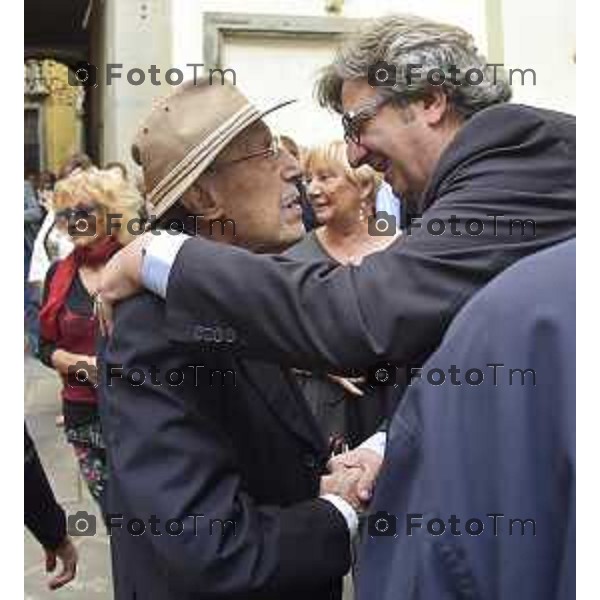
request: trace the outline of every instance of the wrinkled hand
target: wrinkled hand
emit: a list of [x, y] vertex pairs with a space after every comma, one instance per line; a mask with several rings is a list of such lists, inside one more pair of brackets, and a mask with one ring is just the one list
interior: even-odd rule
[[78, 558], [77, 550], [68, 535], [60, 546], [53, 551], [45, 549], [46, 557], [46, 571], [49, 573], [54, 572], [57, 564], [57, 558], [62, 562], [62, 570], [60, 574], [52, 578], [47, 584], [52, 591], [58, 589], [73, 580], [76, 574]]
[[112, 325], [112, 309], [114, 304], [136, 294], [143, 288], [141, 279], [142, 261], [142, 250], [150, 242], [152, 234], [147, 233], [138, 237], [132, 242], [113, 256], [103, 269], [97, 293], [95, 311], [103, 334], [110, 333]]
[[328, 378], [334, 382], [338, 384], [353, 396], [361, 397], [364, 396], [364, 392], [355, 384], [359, 383], [363, 383], [366, 379], [363, 377], [354, 378], [338, 376], [333, 374], [328, 374]]
[[142, 250], [150, 242], [152, 234], [147, 233], [138, 237], [133, 241], [113, 256], [103, 269], [98, 290], [104, 301], [111, 303], [126, 299], [142, 289], [141, 277], [142, 257]]
[[374, 451], [366, 448], [356, 448], [354, 450], [335, 456], [328, 461], [327, 466], [330, 473], [334, 474], [344, 473], [350, 469], [359, 471], [359, 475], [356, 485], [356, 492], [357, 498], [363, 505], [369, 502], [372, 496], [376, 480], [380, 470], [383, 459], [381, 455]]
[[87, 363], [91, 367], [87, 371], [87, 377], [91, 385], [96, 386], [98, 383], [97, 360], [96, 356], [90, 355], [80, 355], [80, 361]]
[[334, 494], [343, 498], [357, 511], [361, 510], [365, 507], [358, 495], [357, 486], [362, 474], [360, 468], [356, 467], [338, 469], [335, 473], [322, 476], [320, 486], [320, 495], [329, 494]]

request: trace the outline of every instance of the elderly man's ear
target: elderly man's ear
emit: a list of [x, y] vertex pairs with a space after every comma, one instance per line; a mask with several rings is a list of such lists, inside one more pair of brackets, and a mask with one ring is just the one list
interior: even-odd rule
[[192, 214], [197, 215], [202, 215], [205, 220], [225, 218], [225, 212], [217, 194], [208, 181], [197, 180], [184, 194], [181, 201], [187, 211]]

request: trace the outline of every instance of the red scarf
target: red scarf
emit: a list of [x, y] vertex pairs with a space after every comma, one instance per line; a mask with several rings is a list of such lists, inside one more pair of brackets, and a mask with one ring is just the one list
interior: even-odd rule
[[50, 282], [47, 298], [39, 313], [40, 326], [42, 337], [47, 340], [56, 342], [58, 337], [58, 314], [66, 302], [68, 293], [79, 268], [83, 266], [97, 267], [106, 264], [111, 257], [123, 246], [113, 238], [108, 236], [99, 242], [88, 246], [76, 247], [64, 260], [60, 261]]

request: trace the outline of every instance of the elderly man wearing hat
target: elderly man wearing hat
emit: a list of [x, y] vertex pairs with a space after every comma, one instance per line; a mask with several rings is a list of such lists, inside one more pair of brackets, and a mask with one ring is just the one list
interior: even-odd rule
[[[116, 599], [188, 600], [213, 597], [240, 598], [332, 599], [341, 597], [341, 579], [350, 567], [350, 538], [356, 528], [357, 489], [363, 471], [350, 468], [345, 475], [324, 476], [329, 451], [307, 406], [286, 370], [254, 360], [238, 360], [231, 352], [230, 333], [222, 322], [189, 323], [199, 341], [211, 342], [211, 351], [203, 351], [202, 344], [186, 345], [169, 342], [165, 301], [145, 292], [119, 305], [114, 315], [114, 327], [102, 350], [101, 367], [102, 416], [110, 468], [107, 521], [112, 544]], [[263, 115], [233, 85], [214, 86], [203, 81], [183, 86], [154, 110], [142, 126], [131, 150], [135, 160], [143, 167], [145, 188], [157, 219], [163, 227], [177, 218], [193, 235], [212, 235], [216, 240], [261, 252], [277, 252], [298, 240], [303, 233], [297, 179], [300, 174], [296, 160], [280, 146], [262, 120]]]

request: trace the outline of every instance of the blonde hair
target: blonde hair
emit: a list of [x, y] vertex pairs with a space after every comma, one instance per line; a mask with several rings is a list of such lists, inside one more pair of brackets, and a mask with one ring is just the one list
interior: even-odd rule
[[105, 170], [92, 167], [84, 170], [78, 168], [68, 176], [58, 182], [55, 188], [53, 199], [53, 206], [55, 210], [60, 210], [63, 206], [70, 205], [82, 198], [91, 199], [103, 208], [105, 212], [119, 216], [113, 217], [111, 221], [114, 225], [114, 235], [121, 244], [125, 245], [133, 240], [142, 225], [126, 226], [134, 219], [140, 219], [144, 202], [142, 197], [135, 186], [122, 177], [121, 173], [115, 169]]
[[352, 168], [348, 161], [345, 142], [336, 140], [332, 142], [311, 148], [306, 153], [303, 160], [303, 172], [307, 174], [324, 167], [338, 166], [343, 168], [346, 176], [356, 187], [370, 186], [372, 191], [368, 201], [374, 203], [379, 188], [383, 180], [382, 175], [368, 165], [362, 165], [357, 168]]

